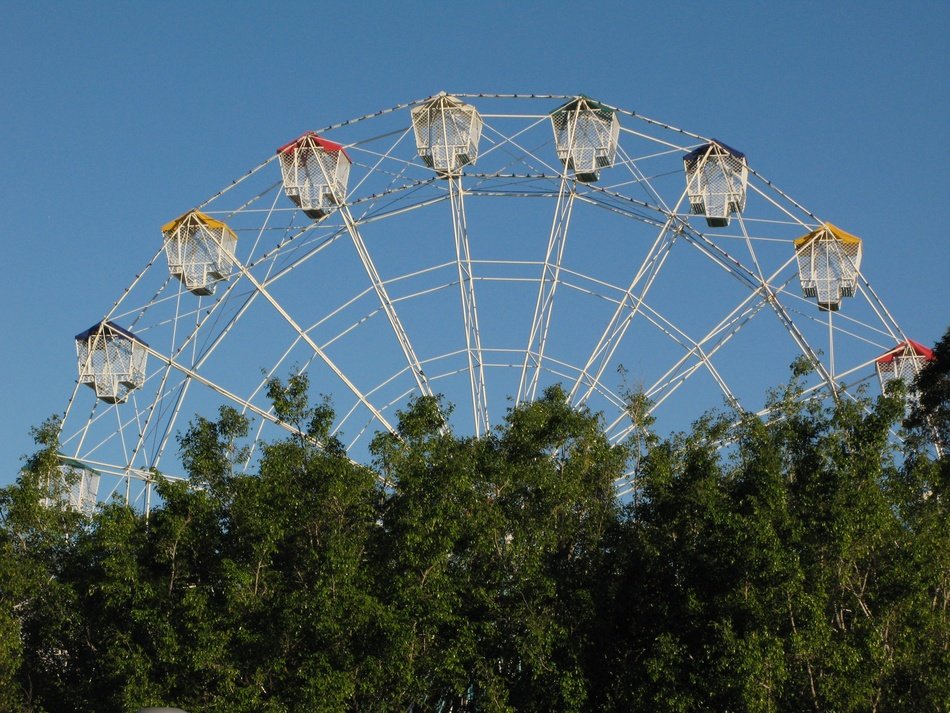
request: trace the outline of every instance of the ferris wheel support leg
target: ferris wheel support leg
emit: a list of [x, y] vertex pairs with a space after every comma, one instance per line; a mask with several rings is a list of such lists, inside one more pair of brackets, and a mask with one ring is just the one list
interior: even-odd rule
[[[231, 258], [240, 271], [243, 277], [248, 280], [258, 293], [266, 299], [299, 336], [384, 427], [392, 433], [397, 432], [382, 414], [366, 397], [345, 374], [313, 340], [310, 336], [293, 318], [269, 292], [263, 284], [254, 277], [246, 267], [232, 255]], [[232, 397], [242, 403], [247, 403], [237, 397]]]
[[832, 317], [833, 313], [830, 309], [827, 313], [828, 345], [829, 352], [828, 355], [829, 372], [833, 380], [835, 375], [835, 338], [833, 321]]
[[576, 194], [573, 185], [565, 174], [561, 178], [557, 202], [544, 261], [537, 298], [522, 369], [516, 403], [535, 398], [543, 361], [545, 348], [553, 311], [555, 292], [559, 282], [561, 266]]
[[466, 343], [466, 349], [473, 409], [474, 429], [476, 437], [488, 432], [491, 426], [489, 416], [483, 364], [483, 359], [470, 251], [467, 230], [467, 223], [464, 205], [464, 193], [459, 175], [451, 175], [447, 177], [450, 198], [459, 286]]
[[190, 380], [195, 381], [209, 388], [220, 395], [240, 405], [260, 417], [280, 427], [297, 436], [305, 437], [305, 434], [294, 427], [277, 419], [272, 413], [260, 408], [231, 392], [225, 389], [191, 369], [179, 363], [150, 347], [146, 347], [146, 352], [150, 355], [187, 376]]
[[[232, 316], [228, 322], [212, 343], [206, 347], [203, 355], [196, 360], [197, 341], [196, 337], [206, 320], [210, 320], [224, 301], [219, 300], [206, 312], [203, 318], [197, 316], [191, 331], [175, 353], [182, 356], [189, 347], [193, 350], [192, 359], [192, 370], [199, 370], [239, 319], [247, 310], [255, 300], [259, 293], [254, 292], [247, 297], [236, 314]], [[160, 439], [158, 447], [153, 453], [149, 467], [157, 468], [169, 440], [192, 381], [189, 377], [179, 389], [172, 411]], [[165, 359], [166, 365], [156, 397], [152, 404], [144, 427], [140, 429], [140, 436], [129, 465], [131, 468], [138, 453], [144, 445], [144, 435], [149, 429], [158, 404], [162, 398], [172, 370], [176, 368], [173, 355], [172, 359]], [[232, 282], [227, 289], [228, 294], [234, 291], [237, 282]], [[238, 402], [247, 409], [243, 400]], [[172, 343], [177, 342], [173, 335]]]
[[[728, 402], [738, 409], [739, 404], [731, 390], [715, 369], [711, 361], [712, 357], [721, 349], [768, 304], [769, 300], [760, 290], [750, 294], [744, 299], [711, 330], [702, 339], [695, 341], [683, 335], [690, 345], [676, 339], [687, 349], [682, 357], [675, 363], [651, 386], [644, 392], [655, 408], [685, 382], [701, 366], [705, 366], [719, 386]], [[696, 360], [692, 365], [686, 366], [690, 360]]]
[[[143, 425], [138, 429], [139, 434], [129, 462], [129, 468], [134, 464], [145, 444], [146, 433], [149, 433], [160, 402], [165, 394], [168, 378], [171, 372], [171, 366], [166, 364], [154, 399], [150, 405]], [[162, 449], [152, 455], [151, 462], [146, 463], [147, 467], [157, 467]], [[187, 387], [182, 390], [176, 402], [175, 413], [177, 417], [177, 412]], [[163, 448], [168, 436], [166, 428], [166, 433], [162, 440], [162, 448]]]
[[856, 270], [859, 279], [863, 289], [868, 298], [868, 302], [874, 312], [880, 321], [885, 324], [895, 342], [905, 341], [906, 342], [909, 338], [887, 309], [868, 281], [861, 272]]
[[[253, 291], [247, 297], [237, 312], [230, 318], [225, 326], [217, 336], [204, 350], [204, 354], [195, 361], [196, 352], [193, 354], [191, 370], [198, 371], [219, 345], [244, 313], [248, 310], [259, 294]], [[187, 378], [179, 390], [169, 418], [160, 439], [158, 447], [153, 454], [151, 466], [157, 467], [172, 435], [172, 430], [183, 405], [192, 380]], [[212, 308], [207, 311], [203, 318], [196, 319], [194, 327], [176, 353], [178, 355], [184, 354], [189, 344], [194, 352], [197, 346], [196, 338], [203, 324], [212, 318], [223, 301], [219, 299]], [[163, 386], [167, 381], [172, 369], [176, 368], [173, 355], [172, 359], [165, 359], [166, 369], [162, 382]], [[231, 293], [235, 288], [237, 282], [233, 282], [227, 287], [227, 292]], [[246, 408], [243, 399], [239, 404]]]
[[[638, 313], [646, 296], [664, 264], [679, 233], [679, 229], [673, 229], [674, 216], [670, 215], [646, 257], [625, 292], [612, 317], [572, 387], [569, 398], [573, 405], [580, 406], [589, 398], [625, 334], [631, 322]], [[588, 381], [586, 391], [577, 399], [577, 394], [584, 380]], [[633, 291], [645, 277], [645, 281], [637, 296]]]
[[[97, 399], [93, 406], [88, 419], [80, 431], [79, 439], [77, 444], [73, 450], [77, 457], [81, 452], [90, 427], [96, 418], [96, 412], [99, 402]], [[63, 417], [60, 423], [58, 438], [58, 442], [62, 443], [64, 429], [82, 384], [77, 380], [74, 386]]]
[[[649, 410], [650, 414], [702, 367], [705, 367], [722, 391], [725, 398], [736, 409], [740, 408], [739, 402], [726, 382], [712, 364], [711, 358], [742, 329], [759, 312], [767, 306], [768, 300], [760, 297], [759, 301], [752, 303], [757, 294], [751, 294], [704, 337], [698, 341], [693, 341], [683, 334], [683, 338], [690, 342], [691, 347], [669, 332], [665, 332], [687, 349], [683, 356], [652, 385], [643, 392], [651, 404]], [[609, 434], [612, 442], [619, 442], [626, 438], [637, 426], [630, 422], [619, 431], [615, 431], [623, 421], [629, 420], [625, 414], [621, 414], [605, 427], [605, 432]], [[708, 349], [703, 349], [712, 339], [719, 337]], [[686, 363], [691, 359], [696, 360], [690, 366]]]
[[806, 356], [828, 388], [832, 397], [837, 403], [839, 396], [839, 390], [833, 375], [822, 362], [817, 354], [804, 337], [797, 326], [774, 294], [770, 294], [769, 303], [801, 351]]
[[427, 396], [433, 396], [433, 392], [407, 333], [400, 320], [390, 297], [348, 207], [343, 205], [340, 210], [347, 230], [358, 252], [360, 259], [378, 297], [382, 307], [390, 323], [411, 370], [420, 392]]

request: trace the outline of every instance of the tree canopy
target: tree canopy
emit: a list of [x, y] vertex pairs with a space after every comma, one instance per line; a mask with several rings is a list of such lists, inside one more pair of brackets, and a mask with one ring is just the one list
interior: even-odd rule
[[[64, 466], [57, 453], [55, 420], [34, 431], [38, 447], [15, 484], [0, 491], [0, 709], [32, 711], [134, 711], [143, 706], [174, 705], [190, 711], [950, 711], [950, 466], [913, 439], [904, 454], [892, 445], [905, 413], [899, 397], [827, 406], [801, 402], [795, 380], [771, 396], [772, 415], [710, 414], [685, 434], [611, 444], [596, 413], [570, 408], [563, 390], [553, 386], [538, 401], [512, 408], [504, 423], [483, 438], [458, 438], [446, 425], [447, 406], [432, 398], [416, 398], [399, 415], [396, 431], [375, 437], [371, 465], [353, 463], [329, 430], [334, 415], [328, 402], [310, 403], [306, 375], [295, 374], [268, 387], [275, 414], [302, 434], [264, 446], [253, 475], [239, 474], [249, 422], [227, 407], [213, 420], [197, 417], [178, 439], [190, 483], [157, 478], [161, 503], [146, 516], [119, 502], [103, 503], [90, 518], [57, 504]], [[907, 427], [944, 438], [949, 407], [944, 355], [919, 384], [924, 391]], [[635, 468], [635, 493], [619, 500], [614, 483]], [[632, 397], [638, 423], [647, 426], [642, 398]]]

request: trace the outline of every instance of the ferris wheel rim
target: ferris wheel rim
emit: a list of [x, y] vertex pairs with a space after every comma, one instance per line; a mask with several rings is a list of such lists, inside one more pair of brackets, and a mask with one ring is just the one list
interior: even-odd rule
[[[161, 374], [161, 385], [155, 400], [119, 424], [119, 433], [132, 421], [144, 422], [143, 433], [153, 418], [171, 372], [181, 375], [184, 390], [173, 408], [154, 462], [148, 469], [133, 465], [134, 456], [145, 447], [141, 436], [132, 448], [132, 457], [123, 471], [129, 477], [152, 477], [168, 447], [184, 396], [192, 382], [210, 389], [263, 421], [268, 421], [294, 435], [306, 435], [285, 424], [255, 401], [269, 378], [273, 378], [301, 339], [319, 359], [345, 383], [357, 400], [333, 431], [338, 432], [360, 404], [373, 415], [371, 420], [391, 431], [396, 430], [387, 417], [408, 394], [436, 395], [430, 384], [465, 370], [461, 368], [427, 375], [428, 367], [465, 353], [468, 359], [476, 437], [490, 430], [487, 404], [478, 406], [485, 385], [474, 372], [512, 367], [484, 361], [485, 354], [521, 353], [521, 380], [515, 404], [535, 398], [541, 372], [561, 376], [575, 374], [568, 395], [574, 406], [584, 406], [595, 391], [622, 411], [623, 397], [602, 381], [629, 324], [644, 311], [646, 321], [683, 339], [691, 371], [680, 371], [685, 361], [674, 363], [645, 393], [664, 393], [659, 382], [668, 379], [678, 389], [698, 369], [705, 367], [721, 386], [727, 401], [739, 404], [710, 360], [762, 309], [772, 309], [803, 353], [822, 371], [823, 363], [799, 329], [797, 307], [787, 308], [784, 300], [807, 301], [788, 288], [793, 278], [784, 276], [794, 257], [770, 273], [759, 265], [753, 245], [759, 241], [791, 243], [793, 238], [775, 238], [749, 230], [747, 226], [763, 226], [760, 218], [735, 214], [741, 233], [725, 235], [699, 228], [694, 223], [695, 213], [683, 209], [685, 190], [672, 202], [652, 185], [664, 176], [644, 174], [639, 167], [640, 158], [620, 148], [615, 168], [629, 170], [623, 181], [597, 185], [580, 181], [565, 165], [558, 170], [554, 161], [534, 156], [539, 149], [523, 146], [520, 139], [529, 129], [510, 138], [493, 125], [494, 141], [482, 156], [510, 150], [515, 158], [495, 172], [483, 172], [472, 166], [454, 176], [415, 177], [406, 171], [419, 168], [418, 157], [397, 160], [393, 155], [399, 141], [404, 141], [413, 129], [411, 125], [402, 131], [391, 130], [340, 146], [367, 161], [353, 165], [364, 171], [359, 187], [391, 160], [395, 164], [386, 189], [366, 195], [335, 195], [341, 224], [327, 227], [316, 221], [269, 226], [275, 215], [297, 214], [297, 209], [280, 205], [280, 182], [270, 184], [234, 208], [211, 209], [206, 212], [223, 220], [257, 211], [264, 217], [254, 241], [254, 251], [271, 229], [283, 235], [277, 243], [246, 262], [231, 254], [238, 274], [221, 280], [221, 292], [196, 305], [175, 315], [175, 325], [194, 318], [194, 331], [181, 342], [177, 352], [166, 353], [151, 346], [147, 353], [161, 364], [149, 379]], [[561, 264], [560, 254], [570, 234], [571, 214], [575, 203], [603, 210], [656, 228], [657, 254], [648, 253], [628, 288], [600, 280], [600, 286], [619, 295], [615, 300], [599, 294], [598, 298], [615, 303], [613, 321], [608, 322], [583, 367], [545, 354], [544, 334], [548, 331], [558, 290], [583, 290], [569, 280], [598, 282], [598, 278]], [[395, 306], [424, 294], [422, 290], [393, 297], [388, 290], [401, 282], [411, 282], [423, 273], [418, 269], [383, 277], [362, 234], [362, 229], [445, 203], [452, 210], [457, 256], [426, 270], [456, 269], [457, 279], [424, 291], [459, 289], [468, 344], [466, 348], [419, 355]], [[260, 299], [271, 304], [297, 336], [246, 398], [200, 373], [201, 367], [227, 339], [231, 326], [224, 327], [217, 338], [198, 350], [198, 333], [209, 318], [232, 296], [242, 306], [229, 317], [233, 325]], [[746, 297], [697, 341], [646, 300], [653, 279], [659, 275], [674, 243], [690, 245], [720, 268], [732, 273], [749, 291]], [[323, 324], [300, 322], [271, 293], [300, 266], [349, 237], [371, 282], [329, 309], [326, 320], [375, 293], [379, 305], [327, 341], [318, 341], [309, 336]], [[454, 204], [500, 198], [562, 200], [568, 206], [563, 217], [552, 216], [547, 256], [541, 261], [472, 259], [468, 246], [465, 209]], [[527, 347], [481, 345], [475, 286], [495, 278], [472, 272], [472, 266], [489, 266], [540, 266], [535, 312]], [[382, 312], [401, 346], [406, 363], [392, 371], [382, 373], [375, 384], [356, 385], [325, 351]], [[787, 220], [786, 225], [809, 231], [825, 223], [750, 166], [748, 187], [759, 199], [771, 203]], [[690, 140], [684, 145], [658, 140], [656, 155], [681, 155], [712, 139], [609, 104], [602, 104], [618, 114]], [[858, 270], [858, 290], [869, 300], [882, 325], [874, 328], [882, 342], [908, 339], [862, 273]], [[445, 92], [365, 114], [315, 130], [318, 135], [353, 127], [378, 118], [425, 105]], [[120, 310], [123, 300], [154, 267], [164, 251], [163, 245], [108, 312], [105, 319], [130, 317], [132, 329], [153, 301]], [[279, 159], [274, 153], [192, 209], [204, 210], [233, 191], [239, 191]], [[578, 95], [534, 94], [460, 94], [450, 95], [460, 99], [568, 101], [580, 99]], [[417, 384], [377, 407], [369, 397], [408, 373]], [[180, 282], [177, 291], [169, 291], [170, 275], [155, 292], [154, 302], [181, 300], [186, 291]], [[849, 376], [870, 362], [836, 373], [833, 368], [820, 374], [826, 386], [834, 393], [838, 376]], [[720, 244], [725, 238], [745, 247], [753, 258], [751, 268]], [[548, 119], [549, 114], [484, 113], [483, 119], [534, 118], [536, 124]], [[543, 170], [535, 173], [506, 170], [528, 156]], [[196, 367], [186, 367], [175, 358], [189, 349], [194, 350]], [[387, 152], [367, 147], [397, 135], [401, 136]], [[623, 135], [654, 140], [641, 130], [622, 126]], [[66, 418], [70, 416], [80, 390], [78, 381], [67, 405]], [[631, 185], [644, 190], [648, 199], [634, 198], [630, 192]], [[273, 191], [271, 207], [252, 208]], [[642, 278], [648, 281], [639, 293], [634, 289]], [[263, 279], [251, 272], [266, 267]], [[363, 425], [356, 437], [357, 441], [368, 428]], [[287, 263], [286, 259], [298, 250], [302, 252]], [[119, 411], [120, 403], [104, 409]], [[759, 295], [750, 307], [744, 303]]]

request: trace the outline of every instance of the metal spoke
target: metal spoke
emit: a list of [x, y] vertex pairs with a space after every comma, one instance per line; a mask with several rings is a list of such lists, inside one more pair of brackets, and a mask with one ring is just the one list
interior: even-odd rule
[[457, 268], [469, 371], [475, 436], [489, 432], [490, 422], [484, 372], [482, 361], [482, 351], [475, 294], [475, 283], [473, 278], [464, 201], [464, 193], [461, 183], [461, 176], [447, 176], [450, 197]]
[[421, 393], [431, 397], [433, 393], [407, 333], [401, 322], [386, 288], [385, 284], [380, 276], [348, 207], [344, 205], [340, 211], [347, 229], [359, 255], [360, 259], [376, 293], [407, 361], [410, 365], [413, 376]]
[[[570, 390], [569, 397], [573, 405], [581, 405], [586, 402], [610, 361], [624, 336], [630, 324], [639, 311], [649, 290], [664, 264], [680, 231], [672, 215], [661, 230], [658, 236], [624, 294], [613, 315], [587, 360], [580, 374]], [[587, 382], [587, 390], [579, 394], [582, 382]], [[633, 293], [642, 280], [643, 284], [637, 295]]]
[[[174, 443], [192, 413], [208, 412], [225, 402], [254, 419], [242, 468], [253, 474], [269, 438], [299, 431], [279, 421], [265, 396], [268, 384], [288, 371], [314, 375], [313, 385], [338, 406], [329, 432], [353, 449], [350, 458], [371, 458], [369, 441], [413, 395], [436, 396], [459, 406], [454, 424], [447, 408], [443, 432], [484, 437], [510, 406], [532, 401], [549, 380], [563, 382], [571, 405], [602, 411], [607, 436], [617, 442], [639, 427], [628, 412], [627, 378], [638, 384], [661, 428], [682, 426], [694, 390], [753, 413], [761, 410], [770, 365], [778, 375], [794, 357], [803, 355], [814, 369], [802, 378], [803, 399], [858, 399], [855, 389], [873, 377], [880, 355], [908, 338], [852, 257], [842, 301], [815, 301], [800, 237], [828, 225], [748, 165], [746, 154], [698, 134], [581, 95], [441, 93], [307, 131], [163, 228], [163, 243], [104, 315], [131, 355], [140, 340], [150, 361], [112, 362], [80, 333], [76, 338], [78, 378], [67, 404], [62, 433], [63, 453], [112, 479], [108, 488], [147, 509], [156, 502], [152, 487], [157, 469], [178, 472]], [[514, 243], [468, 229], [511, 219], [511, 228], [548, 231], [544, 254], [524, 255]], [[383, 251], [373, 240], [413, 235], [413, 250]], [[599, 238], [568, 250], [568, 236], [590, 227]], [[450, 210], [454, 255], [435, 226]], [[732, 362], [753, 353], [761, 368], [743, 370]], [[617, 493], [631, 492], [635, 471], [617, 482]], [[221, 232], [208, 244], [193, 230]], [[620, 360], [633, 367], [610, 378]], [[722, 174], [705, 172], [713, 156]]]
[[554, 297], [559, 281], [561, 266], [576, 193], [573, 182], [564, 174], [561, 178], [556, 207], [542, 269], [539, 288], [521, 373], [516, 403], [533, 400], [535, 398], [554, 307]]

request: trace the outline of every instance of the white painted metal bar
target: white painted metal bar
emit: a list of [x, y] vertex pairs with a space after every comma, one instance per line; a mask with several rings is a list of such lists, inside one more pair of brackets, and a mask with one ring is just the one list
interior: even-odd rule
[[222, 396], [242, 406], [249, 411], [295, 435], [306, 438], [306, 434], [289, 424], [282, 422], [272, 414], [222, 387], [194, 370], [176, 362], [171, 358], [152, 348], [143, 345], [147, 353], [172, 368], [184, 374], [190, 379], [202, 384]]
[[[661, 230], [633, 278], [599, 340], [591, 352], [580, 374], [569, 392], [569, 400], [576, 406], [582, 405], [588, 398], [603, 374], [632, 321], [638, 312], [661, 269], [679, 233], [679, 228], [674, 226], [675, 218], [671, 215]], [[582, 381], [587, 381], [587, 390], [578, 396]], [[635, 296], [634, 291], [643, 279], [643, 286]]]
[[475, 286], [472, 271], [463, 191], [460, 175], [451, 175], [446, 178], [449, 188], [453, 228], [463, 321], [469, 370], [475, 435], [479, 436], [490, 431], [491, 427], [482, 361], [482, 351], [475, 294]]
[[[757, 289], [761, 284], [754, 273], [700, 232], [687, 225], [682, 237], [698, 248], [701, 252], [753, 289]], [[833, 378], [803, 335], [776, 294], [770, 292], [769, 304], [791, 336], [802, 353], [807, 357], [828, 387], [832, 395], [837, 398], [838, 388]]]
[[414, 349], [408, 334], [404, 328], [384, 283], [375, 265], [357, 226], [347, 206], [342, 204], [340, 211], [349, 234], [353, 242], [365, 270], [369, 278], [412, 372], [414, 378], [421, 393], [426, 396], [433, 396], [433, 392], [424, 373], [422, 366]]
[[[249, 270], [232, 253], [230, 257], [241, 273], [254, 287], [256, 291], [264, 297], [298, 334], [298, 335], [331, 370], [383, 426], [391, 432], [396, 432], [382, 414], [362, 393], [346, 375], [313, 340], [309, 335], [270, 293], [263, 284], [254, 277]], [[241, 403], [248, 403], [239, 399]]]
[[516, 405], [535, 398], [543, 361], [545, 348], [553, 312], [555, 294], [559, 280], [562, 261], [576, 193], [573, 183], [568, 177], [565, 171], [561, 178], [557, 202], [552, 222], [533, 316], [516, 398]]

